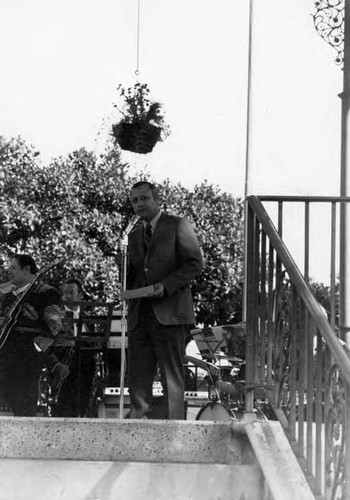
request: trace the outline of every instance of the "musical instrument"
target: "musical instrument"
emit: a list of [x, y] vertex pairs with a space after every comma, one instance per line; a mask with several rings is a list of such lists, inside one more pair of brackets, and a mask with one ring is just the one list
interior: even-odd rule
[[[121, 393], [122, 392], [120, 387], [106, 387], [104, 390], [104, 395], [107, 396], [116, 396], [120, 397]], [[164, 393], [162, 387], [161, 387], [157, 385], [152, 387], [152, 393], [153, 397], [162, 396]], [[129, 389], [128, 387], [124, 387], [123, 392], [124, 396], [129, 396]]]
[[229, 405], [222, 402], [216, 401], [210, 401], [203, 406], [199, 411], [196, 417], [196, 420], [207, 421], [229, 421], [238, 420], [234, 412]]
[[[62, 377], [58, 375], [55, 375], [51, 386], [51, 396], [52, 396], [51, 400], [52, 404], [58, 404], [58, 400], [65, 378]], [[74, 345], [73, 345], [69, 347], [68, 346], [64, 356], [60, 362], [67, 366], [69, 370], [74, 354]]]
[[108, 368], [104, 359], [103, 352], [98, 352], [94, 354], [95, 368], [87, 409], [84, 416], [90, 418], [94, 418], [98, 412], [98, 405], [102, 399], [101, 395], [102, 389], [102, 385], [106, 379], [108, 375]]
[[38, 397], [37, 406], [38, 411], [43, 413], [47, 417], [51, 416], [50, 395], [51, 397], [51, 384], [50, 380], [49, 371], [47, 367], [43, 367], [38, 381]]
[[[188, 406], [199, 406], [204, 403], [208, 402], [208, 391], [184, 391], [184, 397], [187, 402]], [[105, 387], [103, 393], [106, 400], [113, 401], [114, 399], [118, 402], [121, 392], [121, 387]], [[153, 397], [159, 397], [165, 395], [160, 383], [154, 382], [152, 392]], [[129, 403], [129, 388], [124, 386], [124, 397], [126, 398], [126, 402]]]
[[11, 306], [7, 312], [4, 319], [0, 329], [0, 349], [3, 347], [12, 329], [15, 325], [18, 317], [21, 310], [21, 306], [24, 300], [37, 282], [41, 276], [58, 264], [58, 261], [55, 261], [39, 270], [34, 279], [28, 286], [23, 293], [20, 294], [15, 302]]
[[[245, 413], [245, 409], [243, 404], [239, 406], [233, 405], [233, 406], [225, 402], [221, 401], [210, 401], [203, 406], [199, 411], [196, 417], [196, 420], [205, 421], [240, 421], [243, 417]], [[253, 411], [258, 421], [265, 421], [269, 420], [265, 412], [260, 408], [254, 408]], [[277, 420], [274, 416], [273, 420]], [[270, 418], [271, 420], [272, 414]]]
[[[187, 409], [191, 411], [190, 419], [205, 421], [238, 421], [242, 419], [245, 412], [244, 403], [233, 402], [214, 399], [210, 399], [209, 391], [184, 391], [184, 397]], [[106, 411], [113, 411], [114, 407], [114, 414], [120, 403], [121, 387], [105, 387], [103, 391], [103, 410], [100, 417], [106, 418]], [[262, 404], [252, 410], [258, 420], [263, 421], [270, 419], [277, 419]], [[163, 388], [159, 382], [153, 382], [152, 396], [156, 400], [164, 395]], [[129, 388], [125, 386], [123, 392], [126, 406], [129, 406], [130, 402]]]

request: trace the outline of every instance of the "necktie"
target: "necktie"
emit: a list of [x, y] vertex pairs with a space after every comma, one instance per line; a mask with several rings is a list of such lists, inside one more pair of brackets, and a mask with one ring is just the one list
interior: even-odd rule
[[150, 223], [147, 223], [144, 234], [144, 242], [146, 251], [148, 251], [150, 247], [150, 244], [152, 236], [152, 227]]

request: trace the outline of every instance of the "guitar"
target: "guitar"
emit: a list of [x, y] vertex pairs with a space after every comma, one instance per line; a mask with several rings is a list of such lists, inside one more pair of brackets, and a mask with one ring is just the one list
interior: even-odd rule
[[43, 275], [58, 264], [60, 261], [56, 261], [46, 266], [45, 266], [39, 270], [34, 279], [22, 294], [20, 294], [16, 301], [12, 304], [10, 308], [7, 312], [5, 316], [4, 320], [0, 328], [0, 351], [5, 343], [12, 329], [15, 325], [19, 314], [21, 310], [21, 306], [24, 300], [28, 295], [42, 275]]

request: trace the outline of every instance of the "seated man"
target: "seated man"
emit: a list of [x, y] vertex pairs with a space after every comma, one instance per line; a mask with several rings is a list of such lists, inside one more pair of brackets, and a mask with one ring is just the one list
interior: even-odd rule
[[35, 416], [37, 411], [38, 389], [38, 383], [44, 359], [43, 354], [53, 342], [61, 328], [60, 299], [58, 291], [54, 288], [38, 280], [37, 269], [35, 262], [31, 256], [26, 254], [17, 254], [10, 262], [9, 276], [12, 287], [1, 294], [0, 307], [0, 314], [4, 320], [4, 329], [13, 307], [21, 301], [21, 306], [2, 349], [0, 359], [0, 392], [5, 401], [9, 406], [15, 416]]
[[[76, 346], [73, 337], [77, 337], [77, 325], [69, 322], [69, 318], [79, 319], [80, 315], [80, 307], [75, 302], [84, 300], [84, 294], [82, 284], [79, 279], [73, 277], [68, 279], [63, 283], [62, 292], [63, 301], [65, 302], [63, 324], [63, 330], [56, 340], [50, 354], [47, 358], [47, 366], [54, 375], [53, 384], [53, 394], [55, 398], [55, 403], [52, 409], [52, 416], [59, 417], [74, 417], [85, 416], [88, 409], [89, 398], [95, 369], [94, 355], [94, 351], [85, 345]], [[90, 331], [88, 325], [82, 324], [82, 333]]]

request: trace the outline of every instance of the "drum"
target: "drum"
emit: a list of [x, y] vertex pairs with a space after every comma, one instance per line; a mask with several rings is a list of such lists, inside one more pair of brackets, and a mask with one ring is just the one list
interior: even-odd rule
[[211, 401], [207, 403], [201, 408], [196, 417], [196, 420], [205, 421], [228, 421], [237, 420], [236, 416], [233, 410], [229, 406], [224, 403]]
[[[240, 421], [241, 420], [242, 420], [246, 412], [245, 413], [244, 405], [240, 405], [242, 406], [232, 408], [233, 413], [235, 414], [236, 420]], [[262, 410], [258, 408], [254, 408], [252, 412], [255, 416], [257, 421], [265, 421], [269, 420], [265, 414]]]

